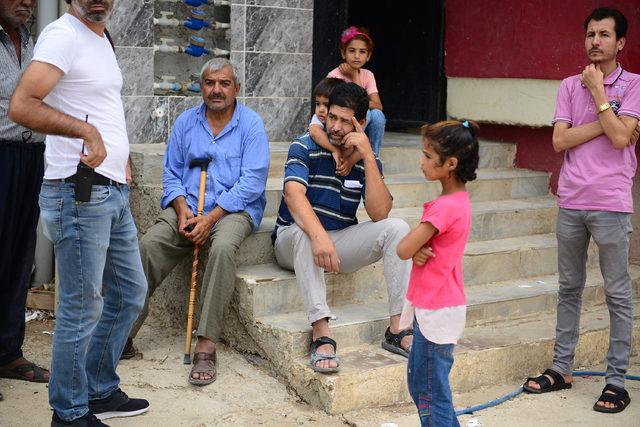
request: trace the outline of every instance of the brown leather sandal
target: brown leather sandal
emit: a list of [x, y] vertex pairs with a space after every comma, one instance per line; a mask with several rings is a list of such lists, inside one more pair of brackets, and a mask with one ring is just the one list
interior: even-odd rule
[[[201, 386], [213, 383], [217, 377], [217, 370], [216, 351], [212, 353], [200, 352], [194, 353], [193, 360], [193, 366], [189, 374], [188, 382], [191, 384]], [[209, 379], [197, 379], [193, 378], [193, 373], [208, 374], [212, 377]]]
[[[27, 361], [27, 362], [17, 365], [12, 368], [0, 368], [0, 378], [5, 378], [22, 380], [30, 382], [43, 383], [48, 383], [49, 379], [45, 376], [48, 370], [39, 367], [33, 363]], [[26, 374], [30, 372], [34, 373], [30, 376]]]

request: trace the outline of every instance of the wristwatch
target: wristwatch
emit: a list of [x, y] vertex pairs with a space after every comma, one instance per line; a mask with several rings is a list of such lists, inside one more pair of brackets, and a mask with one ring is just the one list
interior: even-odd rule
[[609, 102], [601, 104], [598, 107], [598, 114], [599, 114], [611, 108], [611, 106]]

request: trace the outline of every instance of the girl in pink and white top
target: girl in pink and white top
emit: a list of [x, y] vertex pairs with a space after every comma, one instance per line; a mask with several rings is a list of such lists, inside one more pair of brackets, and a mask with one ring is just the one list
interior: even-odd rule
[[459, 425], [454, 411], [448, 377], [453, 363], [453, 350], [464, 329], [466, 317], [466, 300], [463, 283], [462, 260], [471, 225], [471, 206], [465, 183], [475, 179], [479, 160], [477, 135], [478, 127], [474, 122], [445, 121], [423, 127], [423, 154], [420, 159], [421, 168], [427, 180], [439, 180], [442, 186], [442, 193], [437, 199], [425, 203], [421, 221], [398, 245], [397, 254], [402, 259], [414, 259], [405, 303], [400, 322], [400, 329], [409, 328], [413, 322], [414, 337], [408, 363], [408, 385], [410, 393], [418, 409], [422, 425], [455, 426]]
[[[368, 30], [363, 27], [352, 26], [343, 31], [341, 37], [340, 52], [344, 62], [328, 73], [327, 77], [338, 78], [347, 82], [353, 82], [364, 88], [367, 92], [369, 100], [369, 109], [366, 119], [365, 132], [369, 139], [375, 154], [379, 156], [386, 120], [382, 110], [383, 109], [374, 74], [369, 70], [362, 67], [370, 60], [374, 45], [372, 38]], [[360, 158], [347, 159], [348, 170]]]

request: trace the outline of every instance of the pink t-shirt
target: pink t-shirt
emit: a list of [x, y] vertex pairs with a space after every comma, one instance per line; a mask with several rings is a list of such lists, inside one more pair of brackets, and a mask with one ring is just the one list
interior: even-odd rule
[[413, 265], [406, 298], [416, 307], [433, 310], [445, 307], [466, 305], [463, 280], [462, 260], [471, 225], [471, 207], [468, 192], [457, 192], [447, 195], [443, 195], [432, 201], [425, 203], [421, 222], [430, 222], [439, 232], [430, 240], [430, 245], [436, 256], [430, 259], [422, 266]]
[[[370, 70], [360, 68], [360, 79], [361, 85], [366, 91], [368, 95], [375, 93], [378, 93], [376, 82], [374, 75]], [[341, 72], [339, 68], [335, 68], [335, 69], [328, 73], [327, 77], [338, 78], [347, 82], [352, 82], [352, 80]]]
[[[635, 146], [627, 147], [621, 150], [614, 149], [607, 135], [601, 135], [587, 142], [565, 151], [563, 163], [559, 178], [558, 191], [558, 203], [561, 208], [581, 210], [595, 210], [633, 213], [632, 191], [632, 180], [636, 171], [637, 162], [635, 152]], [[569, 123], [573, 127], [593, 122], [598, 120], [597, 107], [588, 89], [583, 86], [578, 75], [563, 80], [560, 86], [557, 99], [556, 110], [553, 123], [560, 121]], [[630, 73], [619, 67], [604, 79], [605, 94], [617, 116], [625, 115], [640, 119], [640, 75]]]

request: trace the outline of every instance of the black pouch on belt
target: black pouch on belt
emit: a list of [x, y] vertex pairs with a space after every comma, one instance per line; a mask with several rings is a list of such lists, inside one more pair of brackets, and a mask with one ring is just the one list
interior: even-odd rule
[[94, 173], [94, 169], [90, 167], [82, 162], [79, 162], [77, 168], [75, 184], [75, 200], [81, 202], [90, 202]]

